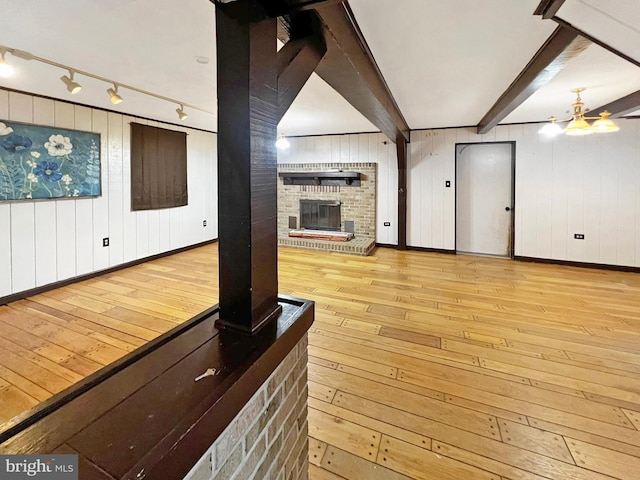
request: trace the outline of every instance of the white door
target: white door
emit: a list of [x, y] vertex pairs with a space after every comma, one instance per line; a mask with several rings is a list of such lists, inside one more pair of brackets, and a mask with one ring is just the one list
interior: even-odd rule
[[511, 256], [511, 245], [513, 209], [512, 201], [513, 195], [512, 191], [513, 177], [512, 143], [488, 143], [486, 144], [462, 144], [456, 146], [456, 251], [460, 252], [504, 256]]

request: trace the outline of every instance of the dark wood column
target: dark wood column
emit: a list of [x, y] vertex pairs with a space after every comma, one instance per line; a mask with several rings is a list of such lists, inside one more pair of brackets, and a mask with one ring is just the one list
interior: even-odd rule
[[279, 314], [277, 264], [277, 176], [275, 143], [278, 119], [278, 104], [277, 21], [261, 11], [257, 2], [239, 1], [216, 6], [218, 127], [219, 272], [220, 314], [217, 326], [253, 334]]
[[408, 154], [407, 147], [407, 141], [402, 135], [398, 135], [396, 142], [398, 173], [398, 250], [407, 250], [407, 242], [406, 238], [407, 230], [407, 158]]

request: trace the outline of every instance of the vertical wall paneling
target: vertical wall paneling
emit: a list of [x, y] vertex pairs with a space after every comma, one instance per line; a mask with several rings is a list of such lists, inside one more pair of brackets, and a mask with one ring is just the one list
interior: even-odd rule
[[[601, 220], [601, 230], [604, 234], [601, 239], [599, 261], [604, 263], [615, 264], [617, 261], [617, 250], [618, 240], [615, 235], [618, 229], [618, 213], [617, 209], [619, 180], [618, 161], [616, 157], [615, 146], [612, 142], [607, 142], [603, 145], [606, 152], [606, 160], [602, 159], [607, 163], [602, 167], [600, 178], [601, 200], [599, 207], [599, 216]], [[616, 136], [622, 132], [616, 132]]]
[[[567, 223], [568, 219], [568, 195], [567, 182], [570, 175], [568, 170], [569, 138], [560, 136], [556, 139], [552, 140], [552, 152], [553, 156], [552, 163], [552, 171], [548, 172], [546, 184], [551, 183], [552, 197], [552, 259], [567, 259], [567, 248], [569, 232]], [[516, 192], [520, 191], [519, 184], [516, 182]], [[516, 237], [523, 233], [516, 230]], [[517, 144], [517, 154], [519, 154], [520, 149]], [[517, 168], [520, 167], [517, 156]]]
[[[202, 157], [199, 153], [189, 159], [188, 172], [189, 191], [194, 191], [189, 195], [194, 199], [194, 204], [198, 206], [196, 209], [191, 204], [184, 209], [187, 216], [187, 223], [189, 227], [187, 228], [188, 242], [190, 243], [199, 241], [202, 228], [201, 223], [203, 219], [203, 214], [200, 207], [201, 199], [195, 197], [203, 195], [199, 188], [200, 184], [200, 179], [195, 174], [196, 171], [201, 171], [202, 165]], [[192, 141], [196, 151], [199, 150], [201, 141], [197, 131], [193, 134], [188, 135], [188, 141]]]
[[[106, 112], [68, 103], [0, 90], [0, 119], [101, 133], [101, 196], [90, 199], [72, 199], [0, 202], [0, 296], [5, 296], [72, 277], [101, 270], [150, 255], [217, 238], [217, 201], [216, 134], [182, 129], [196, 140], [188, 145], [190, 199], [187, 207], [146, 212], [140, 220], [141, 228], [138, 232], [138, 215], [130, 210], [129, 122], [133, 119], [114, 112]], [[102, 239], [109, 237], [110, 247], [102, 247]], [[158, 124], [166, 129], [177, 127]], [[201, 225], [206, 215], [207, 227]], [[189, 216], [180, 214], [189, 211]], [[138, 251], [139, 244], [145, 247]]]
[[109, 267], [109, 247], [103, 247], [103, 239], [109, 237], [109, 187], [108, 164], [108, 116], [106, 112], [98, 110], [92, 110], [92, 131], [96, 133], [100, 133], [101, 169], [101, 196], [92, 200], [93, 222], [94, 269], [98, 271]]
[[[123, 127], [124, 123], [122, 115], [111, 112], [107, 114], [108, 120], [108, 136], [107, 140], [108, 150], [108, 165], [109, 189], [108, 193], [109, 203], [109, 230], [110, 244], [108, 248], [109, 252], [109, 260], [110, 266], [118, 265], [124, 262], [124, 256], [123, 207], [123, 192], [124, 188], [123, 181]], [[140, 236], [140, 232], [138, 232], [138, 239]], [[142, 258], [139, 251], [138, 255]]]
[[[453, 187], [441, 197], [437, 187], [447, 178], [454, 167], [455, 144], [486, 141], [514, 141], [516, 150], [515, 206], [515, 254], [521, 256], [625, 266], [640, 266], [640, 141], [640, 119], [622, 119], [620, 132], [578, 138], [562, 135], [552, 139], [539, 137], [539, 124], [497, 126], [494, 134], [478, 135], [470, 128], [413, 131], [410, 150], [409, 241], [411, 246], [430, 248], [454, 248], [449, 236], [449, 227], [455, 218], [455, 211], [449, 200], [451, 194], [456, 195]], [[576, 233], [585, 234], [584, 240], [574, 239]]]
[[[56, 202], [50, 201], [39, 201], [34, 203], [35, 215], [35, 262], [37, 266], [36, 271], [36, 287], [56, 281], [57, 277], [57, 233], [56, 229], [57, 221]], [[40, 125], [53, 126], [55, 122], [54, 100], [33, 97], [33, 123]]]
[[617, 240], [617, 263], [628, 265], [635, 261], [635, 246], [636, 238], [629, 233], [635, 231], [635, 224], [638, 220], [639, 213], [634, 209], [636, 192], [640, 189], [638, 179], [634, 174], [636, 165], [638, 160], [634, 150], [637, 146], [637, 136], [632, 136], [625, 132], [625, 142], [609, 142], [606, 146], [618, 160], [617, 164], [618, 170], [618, 206], [617, 227], [614, 235]]
[[217, 185], [218, 179], [218, 172], [217, 165], [218, 161], [217, 156], [216, 139], [212, 136], [208, 138], [209, 146], [206, 150], [210, 152], [210, 169], [212, 181], [211, 185], [207, 185], [207, 191], [210, 197], [208, 204], [210, 206], [209, 219], [211, 220], [210, 225], [213, 230], [210, 234], [210, 238], [218, 238], [218, 202], [217, 189], [212, 188], [212, 185]]
[[444, 176], [444, 161], [440, 154], [441, 153], [443, 132], [442, 130], [437, 130], [432, 132], [431, 143], [430, 161], [432, 169], [431, 185], [428, 185], [432, 193], [432, 205], [433, 211], [432, 215], [433, 221], [432, 240], [435, 248], [445, 249], [444, 238], [444, 214], [445, 210], [444, 205], [445, 181]]
[[[377, 200], [376, 217], [376, 242], [389, 245], [397, 245], [398, 239], [398, 210], [397, 195], [398, 181], [397, 152], [395, 144], [392, 143], [382, 134], [371, 135], [374, 145], [369, 147], [373, 147], [378, 164], [377, 179], [378, 190], [376, 200]], [[389, 226], [384, 226], [385, 221], [391, 224]]]
[[423, 166], [420, 172], [420, 190], [423, 195], [420, 202], [420, 228], [422, 242], [426, 241], [435, 248], [436, 243], [434, 240], [434, 230], [438, 228], [437, 224], [434, 220], [434, 208], [433, 204], [434, 196], [432, 187], [434, 174], [433, 153], [433, 132], [425, 131], [423, 139]]
[[[552, 254], [552, 211], [553, 207], [552, 198], [548, 189], [545, 191], [538, 191], [536, 196], [535, 227], [535, 247], [536, 256], [544, 258], [551, 258]], [[534, 125], [534, 130], [530, 135], [537, 139], [537, 143], [533, 147], [535, 150], [535, 156], [531, 158], [535, 165], [534, 172], [536, 184], [541, 185], [545, 184], [548, 176], [553, 167], [553, 142], [545, 136], [538, 135], [536, 130], [538, 126]], [[525, 167], [524, 162], [520, 162], [518, 158], [516, 161], [516, 175], [521, 166]], [[518, 145], [516, 145], [516, 156], [518, 156]], [[519, 208], [519, 203], [516, 203], [516, 208]]]
[[[635, 164], [634, 174], [635, 184], [640, 185], [640, 122], [624, 122], [625, 128], [629, 128], [631, 123], [634, 125], [633, 138], [635, 143], [635, 147], [633, 157]], [[635, 258], [634, 265], [640, 265], [640, 219], [636, 214], [635, 221]], [[640, 212], [640, 189], [636, 188], [635, 209], [636, 212]]]
[[420, 210], [416, 204], [410, 199], [415, 198], [420, 198], [419, 185], [417, 181], [420, 177], [418, 172], [421, 147], [422, 143], [416, 139], [422, 132], [410, 132], [410, 142], [408, 146], [407, 173], [407, 241], [408, 245], [412, 245], [419, 244], [420, 234], [419, 228]]
[[514, 218], [516, 231], [520, 234], [515, 236], [514, 251], [516, 255], [523, 255], [519, 252], [527, 251], [536, 256], [537, 244], [537, 208], [539, 196], [546, 196], [545, 192], [539, 189], [540, 182], [543, 181], [542, 165], [538, 161], [541, 153], [539, 139], [536, 132], [540, 128], [536, 125], [515, 125], [509, 128], [515, 131], [512, 135], [516, 142], [518, 150], [518, 157], [516, 161], [516, 183], [519, 187], [516, 192]]
[[[341, 136], [331, 136], [327, 137], [331, 143], [331, 162], [335, 163], [339, 163], [341, 158], [340, 149], [341, 151]], [[307, 140], [303, 139], [301, 143], [301, 147], [306, 145]]]
[[[602, 159], [603, 142], [599, 141], [596, 145], [591, 147], [589, 153], [582, 158], [582, 168], [584, 172], [583, 183], [583, 205], [584, 203], [583, 225], [585, 228], [585, 239], [580, 241], [584, 244], [583, 249], [583, 254], [584, 258], [597, 259], [601, 262], [600, 255], [600, 245], [602, 237], [602, 223], [600, 207], [602, 200], [602, 192], [600, 186], [600, 179], [602, 172]], [[570, 232], [568, 242], [576, 241]], [[607, 140], [606, 136], [602, 140]]]
[[451, 185], [448, 189], [445, 184], [443, 187], [445, 192], [443, 204], [444, 211], [443, 214], [443, 248], [450, 250], [455, 249], [455, 212], [456, 206], [455, 201], [456, 197], [455, 162], [449, 159], [455, 159], [455, 133], [451, 130], [444, 130], [444, 142], [439, 145], [440, 159], [444, 166], [445, 181], [451, 181]]
[[[134, 216], [136, 220], [136, 249], [138, 257], [143, 258], [149, 255], [149, 218], [150, 210], [144, 210], [132, 212], [130, 207], [127, 209], [123, 204], [124, 214], [125, 216], [130, 214]], [[143, 121], [138, 123], [140, 123], [154, 127], [159, 127], [159, 123], [152, 121]]]
[[149, 234], [148, 241], [148, 246], [147, 255], [157, 255], [160, 251], [160, 214], [161, 210], [152, 210], [148, 212], [148, 230]]
[[[187, 226], [185, 233], [187, 237], [186, 240], [189, 243], [196, 243], [200, 240], [201, 223], [203, 219], [201, 209], [194, 207], [202, 202], [201, 196], [203, 195], [200, 189], [200, 180], [196, 172], [201, 171], [202, 156], [198, 153], [189, 158], [187, 171], [190, 202], [188, 206], [182, 208], [182, 214]], [[200, 148], [200, 139], [199, 132], [195, 132], [187, 136], [187, 142], [191, 142], [194, 147], [194, 150], [198, 152]]]
[[[11, 264], [12, 288], [26, 289], [35, 287], [36, 279], [35, 268], [35, 210], [33, 202], [23, 201], [11, 202], [10, 228], [11, 232], [12, 262]], [[33, 102], [31, 96], [14, 93], [9, 94], [9, 119], [15, 121], [29, 123], [33, 122]], [[29, 238], [22, 239], [17, 233], [21, 231], [29, 232]]]
[[123, 183], [122, 198], [123, 252], [124, 261], [128, 262], [139, 258], [137, 243], [138, 234], [136, 213], [131, 211], [131, 175], [130, 154], [131, 122], [147, 124], [147, 121], [142, 121], [130, 116], [123, 117], [122, 140], [122, 154], [123, 158], [122, 171], [122, 185]]
[[[75, 205], [76, 227], [76, 275], [82, 275], [94, 271], [94, 267], [93, 262], [94, 258], [93, 209], [93, 199], [78, 199], [73, 202]], [[92, 118], [91, 109], [86, 107], [75, 105], [75, 130], [91, 131], [92, 125]]]
[[170, 209], [164, 209], [159, 212], [158, 224], [159, 236], [159, 251], [166, 251], [171, 249], [170, 214]]
[[180, 247], [183, 243], [182, 239], [183, 235], [181, 228], [182, 223], [181, 218], [182, 208], [174, 208], [170, 210], [170, 241], [171, 249], [175, 249]]
[[[57, 280], [67, 279], [75, 276], [77, 271], [76, 246], [76, 228], [85, 226], [78, 226], [76, 222], [76, 215], [75, 200], [65, 199], [55, 200], [56, 206], [56, 227], [57, 249]], [[70, 129], [75, 129], [75, 115], [74, 107], [72, 104], [56, 101], [54, 103], [55, 126]]]
[[573, 261], [584, 261], [584, 240], [575, 240], [574, 233], [585, 233], [584, 214], [584, 188], [583, 183], [585, 175], [585, 171], [583, 160], [586, 148], [586, 142], [590, 140], [585, 137], [571, 138], [568, 157], [568, 170], [571, 176], [567, 186], [568, 190], [568, 238], [567, 259]]
[[[11, 246], [11, 205], [7, 202], [0, 202], [0, 296], [7, 295], [12, 292], [12, 269]], [[0, 120], [5, 119], [9, 119], [9, 93], [0, 89]]]

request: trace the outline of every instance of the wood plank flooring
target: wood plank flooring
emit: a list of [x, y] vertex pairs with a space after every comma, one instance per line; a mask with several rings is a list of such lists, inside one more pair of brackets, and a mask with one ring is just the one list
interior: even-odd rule
[[[369, 257], [280, 248], [280, 292], [316, 300], [316, 321], [309, 334], [309, 385], [310, 479], [322, 480], [493, 479], [497, 480], [586, 479], [640, 479], [640, 275], [518, 262], [500, 259], [378, 249]], [[211, 245], [56, 290], [0, 308], [0, 421], [6, 421], [217, 302], [217, 246]]]

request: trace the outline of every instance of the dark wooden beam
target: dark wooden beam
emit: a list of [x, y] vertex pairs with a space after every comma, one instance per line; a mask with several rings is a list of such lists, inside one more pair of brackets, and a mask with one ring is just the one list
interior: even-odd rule
[[549, 19], [555, 16], [558, 11], [562, 6], [566, 0], [542, 0], [534, 12], [534, 15], [541, 15], [543, 19]]
[[588, 47], [592, 43], [579, 35], [574, 31], [559, 25], [518, 76], [479, 122], [476, 129], [480, 135], [488, 132], [521, 104], [539, 88], [547, 83], [571, 61]]
[[293, 36], [278, 53], [278, 121], [282, 118], [308, 79], [324, 56], [327, 49], [316, 16], [307, 12], [292, 16], [291, 25]]
[[407, 250], [407, 159], [408, 155], [407, 142], [401, 135], [396, 140], [397, 161], [398, 171], [398, 250]]
[[277, 176], [275, 143], [278, 119], [278, 68], [276, 44], [277, 21], [259, 8], [256, 2], [242, 0], [224, 4], [216, 3], [217, 68], [218, 126], [219, 280], [220, 317], [216, 326], [253, 334], [277, 316], [281, 309], [278, 303], [277, 246]]
[[606, 110], [611, 113], [611, 117], [614, 118], [621, 117], [635, 111], [640, 110], [640, 90], [639, 90], [607, 104], [590, 110], [588, 115], [591, 116], [598, 114]]
[[[316, 73], [339, 93], [353, 106], [394, 142], [399, 135], [409, 142], [409, 127], [394, 99], [378, 67], [348, 4], [339, 2], [325, 2], [315, 13], [320, 19], [327, 48], [327, 53], [316, 69]], [[286, 27], [279, 30], [281, 36], [286, 29]]]

